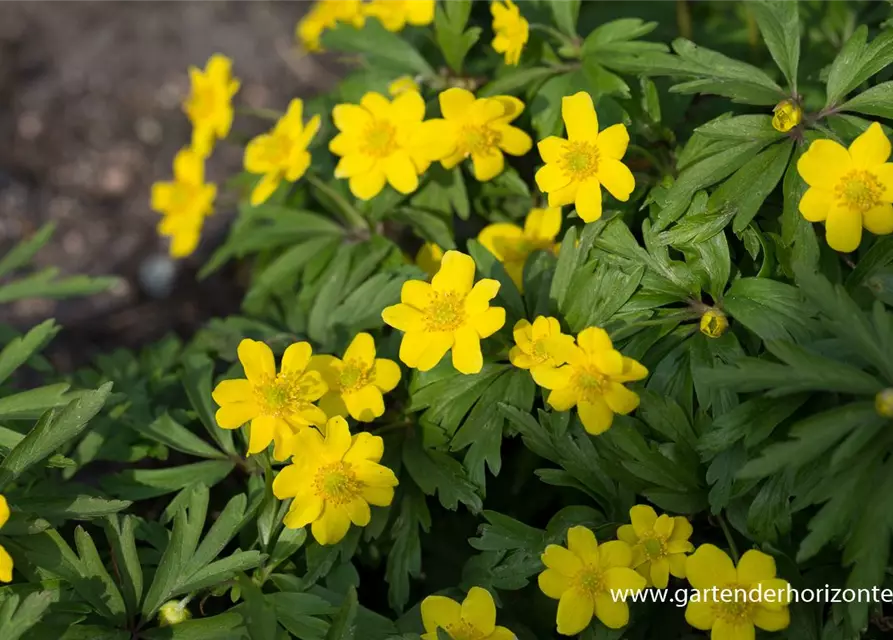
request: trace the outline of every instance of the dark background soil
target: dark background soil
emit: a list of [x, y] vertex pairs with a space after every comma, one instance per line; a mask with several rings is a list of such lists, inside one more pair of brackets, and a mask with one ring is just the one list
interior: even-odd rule
[[[0, 255], [49, 221], [58, 225], [52, 241], [37, 256], [37, 266], [56, 266], [65, 274], [114, 275], [122, 280], [109, 294], [68, 301], [26, 300], [0, 307], [0, 321], [25, 329], [43, 318], [55, 317], [66, 329], [52, 344], [52, 357], [63, 369], [81, 363], [98, 349], [138, 346], [172, 331], [187, 335], [206, 318], [236, 311], [241, 297], [232, 273], [223, 272], [198, 284], [194, 273], [221, 240], [233, 214], [232, 205], [220, 206], [207, 223], [200, 249], [189, 259], [173, 263], [166, 258], [166, 243], [154, 230], [159, 218], [149, 207], [150, 184], [170, 177], [172, 157], [189, 139], [190, 127], [180, 105], [188, 90], [188, 65], [203, 66], [209, 55], [220, 51], [233, 59], [235, 74], [243, 81], [238, 104], [282, 110], [291, 97], [313, 95], [330, 87], [335, 77], [331, 61], [303, 54], [294, 42], [294, 25], [310, 4], [306, 2], [226, 1], [204, 2], [48, 2], [22, 0], [0, 3]], [[220, 144], [208, 164], [209, 179], [223, 181], [241, 168], [241, 148]]]

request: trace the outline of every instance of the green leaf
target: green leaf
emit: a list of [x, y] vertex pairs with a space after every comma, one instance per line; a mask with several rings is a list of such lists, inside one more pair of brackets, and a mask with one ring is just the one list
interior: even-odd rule
[[76, 276], [58, 279], [59, 270], [55, 268], [49, 268], [13, 281], [8, 284], [0, 286], [0, 305], [22, 299], [41, 298], [50, 298], [57, 299], [90, 295], [107, 291], [118, 283], [119, 279], [114, 277], [92, 278], [85, 276]]
[[339, 52], [361, 54], [366, 56], [370, 64], [380, 69], [387, 69], [397, 74], [406, 73], [414, 75], [434, 76], [435, 72], [421, 54], [406, 40], [394, 33], [387, 31], [378, 20], [367, 20], [363, 28], [359, 30], [344, 24], [338, 24], [334, 28], [326, 30], [322, 37], [322, 44], [325, 49]]
[[447, 509], [455, 511], [460, 501], [474, 513], [482, 511], [482, 500], [477, 488], [468, 478], [462, 465], [450, 456], [439, 451], [423, 449], [420, 439], [410, 437], [405, 440], [403, 448], [403, 462], [412, 479], [426, 495], [437, 495], [442, 505]]
[[95, 589], [101, 588], [100, 598], [104, 606], [99, 612], [103, 616], [120, 623], [124, 620], [126, 609], [122, 595], [103, 564], [92, 538], [82, 527], [78, 526], [73, 534], [80, 559], [80, 579], [93, 583]]
[[482, 30], [477, 27], [465, 30], [471, 7], [471, 0], [455, 0], [437, 7], [434, 24], [435, 28], [435, 38], [450, 68], [457, 74], [461, 74], [463, 62], [469, 50], [478, 40]]
[[13, 419], [35, 419], [43, 417], [47, 410], [66, 406], [83, 394], [79, 392], [67, 393], [70, 386], [66, 383], [59, 383], [37, 388], [0, 398], [0, 418]]
[[795, 397], [775, 398], [759, 397], [745, 402], [716, 418], [710, 426], [702, 433], [698, 445], [699, 450], [705, 458], [713, 458], [723, 451], [731, 449], [733, 445], [742, 440], [747, 448], [759, 444], [773, 432], [777, 426], [792, 415], [806, 400], [806, 396]]
[[69, 403], [64, 409], [48, 412], [39, 420], [37, 424], [0, 464], [0, 489], [4, 488], [31, 466], [43, 460], [64, 444], [77, 436], [86, 428], [87, 424], [102, 408], [112, 388], [112, 383], [108, 382], [95, 391], [85, 392], [80, 398]]
[[[658, 22], [646, 22], [638, 18], [624, 18], [602, 24], [591, 31], [584, 41], [582, 48], [582, 54], [584, 58], [589, 56], [598, 57], [613, 53], [632, 53], [638, 50], [634, 47], [630, 47], [632, 41], [650, 33], [658, 26]], [[553, 6], [562, 3], [557, 1]]]
[[50, 223], [44, 225], [28, 238], [23, 240], [13, 247], [0, 261], [0, 277], [6, 276], [21, 267], [26, 266], [37, 253], [49, 240], [55, 231], [55, 223]]
[[130, 501], [113, 500], [98, 496], [81, 494], [70, 497], [51, 497], [43, 498], [31, 492], [28, 499], [23, 501], [28, 511], [50, 520], [62, 519], [89, 520], [118, 512], [130, 506]]
[[541, 552], [545, 544], [545, 532], [525, 524], [508, 516], [492, 511], [485, 510], [482, 514], [489, 524], [481, 525], [478, 538], [469, 539], [469, 544], [474, 548], [481, 551], [501, 551], [519, 549], [524, 549], [534, 552]]
[[141, 631], [141, 636], [147, 640], [236, 640], [244, 638], [243, 617], [238, 613], [231, 611], [213, 616], [181, 622], [175, 625], [167, 627], [160, 627]]
[[731, 316], [766, 341], [777, 340], [801, 341], [810, 336], [812, 332], [810, 325], [814, 312], [804, 301], [798, 289], [784, 283], [763, 278], [740, 278], [733, 283], [723, 299], [723, 307]]
[[550, 67], [537, 67], [520, 69], [513, 67], [506, 67], [506, 72], [483, 86], [476, 94], [480, 97], [486, 97], [505, 94], [513, 94], [519, 91], [536, 85], [539, 81], [544, 80], [558, 73], [557, 69]]
[[330, 322], [334, 310], [340, 300], [350, 290], [346, 288], [351, 262], [347, 253], [350, 249], [346, 244], [342, 246], [318, 282], [319, 292], [314, 302], [308, 319], [307, 330], [308, 337], [318, 343], [326, 344], [330, 338], [331, 329]]
[[232, 432], [221, 428], [217, 425], [212, 397], [211, 385], [214, 366], [214, 361], [202, 354], [191, 354], [183, 360], [183, 370], [181, 378], [184, 390], [206, 431], [222, 450], [232, 455], [236, 455], [236, 451], [233, 441]]
[[104, 489], [110, 493], [131, 500], [141, 500], [155, 497], [178, 491], [186, 487], [199, 483], [209, 486], [215, 485], [228, 475], [234, 467], [234, 462], [212, 460], [187, 465], [158, 469], [127, 469], [119, 473], [107, 476], [100, 481]]
[[275, 612], [272, 606], [266, 599], [260, 588], [247, 576], [243, 574], [238, 578], [238, 584], [247, 607], [243, 611], [249, 636], [252, 640], [275, 640], [278, 636], [278, 629]]
[[709, 209], [726, 208], [737, 209], [733, 223], [733, 231], [740, 234], [750, 223], [756, 215], [765, 200], [778, 184], [787, 166], [793, 145], [793, 141], [786, 141], [771, 146], [749, 161], [739, 169], [721, 186], [714, 193], [707, 204]]
[[420, 237], [441, 247], [444, 251], [456, 248], [451, 225], [440, 216], [436, 214], [416, 209], [402, 208], [393, 212], [389, 217], [411, 226]]
[[164, 413], [138, 432], [143, 435], [159, 442], [175, 450], [202, 458], [219, 459], [227, 459], [226, 455], [210, 445], [173, 419], [168, 413]]
[[358, 602], [356, 590], [352, 585], [349, 589], [342, 605], [335, 616], [330, 627], [325, 640], [354, 640], [356, 629], [356, 621], [358, 610]]
[[537, 91], [530, 105], [531, 122], [538, 139], [560, 134], [563, 127], [561, 107], [563, 97], [571, 95], [576, 91], [585, 88], [585, 78], [580, 70], [550, 77]]
[[421, 533], [430, 531], [431, 518], [423, 493], [412, 483], [401, 484], [404, 494], [400, 501], [399, 512], [391, 531], [394, 542], [393, 546], [387, 556], [386, 569], [386, 579], [389, 585], [388, 594], [389, 606], [401, 612], [409, 600], [410, 587], [409, 577], [417, 578], [421, 576]]
[[515, 321], [525, 316], [525, 310], [523, 300], [517, 287], [511, 279], [500, 262], [482, 245], [476, 240], [469, 240], [467, 244], [468, 252], [475, 262], [478, 271], [483, 277], [497, 280], [500, 284], [499, 292], [491, 305], [498, 306], [504, 306], [506, 311], [506, 325], [513, 325]]
[[889, 29], [882, 31], [870, 44], [866, 44], [868, 32], [867, 27], [862, 25], [855, 30], [834, 61], [828, 74], [826, 108], [834, 106], [851, 91], [893, 62], [893, 30]]
[[[19, 640], [42, 619], [51, 605], [59, 601], [59, 591], [44, 590], [31, 592], [20, 600], [19, 594], [11, 593], [7, 594], [0, 609], [0, 636], [5, 640]], [[30, 638], [36, 638], [32, 634]]]
[[754, 2], [749, 5], [755, 17], [764, 41], [772, 57], [787, 80], [794, 95], [797, 95], [797, 76], [800, 54], [800, 26], [797, 2], [775, 1]]
[[893, 81], [887, 81], [870, 88], [850, 99], [839, 108], [840, 111], [848, 111], [887, 118], [893, 118]]
[[121, 516], [113, 515], [106, 518], [104, 524], [105, 533], [110, 545], [113, 565], [116, 569], [119, 585], [126, 607], [128, 615], [132, 616], [138, 612], [143, 590], [143, 575], [134, 537], [135, 517], [128, 515]]
[[580, 0], [561, 0], [561, 1], [549, 3], [556, 24], [563, 33], [572, 38], [577, 37], [577, 24], [580, 8]]
[[751, 142], [757, 140], [764, 140], [771, 143], [786, 137], [783, 133], [776, 130], [772, 125], [772, 117], [768, 115], [741, 115], [725, 118], [718, 118], [696, 128], [695, 132], [706, 138], [722, 140], [735, 140], [739, 142]]
[[58, 332], [60, 328], [53, 320], [49, 319], [32, 328], [26, 335], [14, 339], [6, 345], [0, 353], [0, 383], [6, 380], [17, 368], [23, 364], [36, 352], [43, 348]]

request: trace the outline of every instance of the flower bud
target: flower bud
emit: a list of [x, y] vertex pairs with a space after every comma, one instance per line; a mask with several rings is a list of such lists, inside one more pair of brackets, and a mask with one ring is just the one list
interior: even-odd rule
[[175, 625], [188, 620], [193, 616], [186, 606], [186, 603], [178, 600], [170, 600], [161, 606], [158, 616], [160, 626], [168, 626]]
[[774, 107], [773, 111], [772, 126], [778, 131], [785, 133], [797, 126], [802, 121], [802, 109], [798, 104], [791, 100], [783, 100]]
[[729, 324], [726, 316], [721, 310], [714, 308], [709, 308], [702, 316], [700, 322], [700, 331], [705, 335], [711, 338], [718, 338], [722, 336], [727, 329]]
[[883, 417], [888, 418], [893, 418], [893, 388], [887, 388], [877, 393], [875, 400], [875, 407], [878, 414]]
[[419, 88], [413, 77], [406, 75], [404, 75], [391, 82], [388, 86], [388, 91], [391, 96], [397, 96], [405, 92], [418, 92]]

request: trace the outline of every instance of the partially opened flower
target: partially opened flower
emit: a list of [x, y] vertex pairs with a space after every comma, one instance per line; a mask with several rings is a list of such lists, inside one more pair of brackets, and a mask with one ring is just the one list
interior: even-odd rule
[[[4, 547], [0, 546], [0, 582], [12, 582], [13, 560]], [[8, 520], [10, 515], [10, 510], [5, 496], [0, 495], [0, 528], [2, 528]]]
[[275, 443], [273, 455], [276, 460], [286, 460], [291, 453], [289, 446], [294, 434], [311, 425], [323, 426], [326, 419], [325, 413], [312, 403], [320, 399], [328, 389], [319, 372], [307, 370], [313, 350], [308, 342], [294, 343], [286, 349], [282, 357], [281, 370], [277, 373], [273, 353], [265, 343], [244, 338], [238, 346], [238, 355], [247, 379], [224, 380], [213, 390], [212, 398], [221, 406], [216, 413], [217, 424], [224, 429], [235, 429], [250, 422], [248, 454], [256, 454], [267, 448], [271, 441]]
[[330, 419], [326, 425], [324, 436], [314, 428], [304, 429], [293, 438], [290, 448], [293, 453], [292, 462], [278, 473], [273, 483], [273, 493], [280, 500], [293, 499], [284, 521], [285, 527], [300, 528], [310, 524], [313, 537], [321, 545], [335, 544], [344, 538], [351, 524], [363, 527], [369, 523], [371, 516], [370, 505], [387, 506], [392, 502], [398, 481], [392, 470], [379, 464], [384, 451], [383, 438], [363, 432], [352, 437], [345, 419], [337, 416]]
[[490, 6], [493, 19], [492, 27], [495, 34], [492, 44], [495, 51], [504, 55], [505, 63], [509, 65], [518, 65], [524, 46], [529, 38], [529, 24], [521, 14], [517, 5], [511, 0], [495, 0]]
[[359, 421], [371, 421], [381, 416], [384, 412], [383, 394], [394, 389], [400, 380], [401, 374], [399, 365], [391, 360], [376, 358], [375, 342], [369, 333], [358, 333], [344, 352], [343, 359], [328, 355], [318, 355], [311, 358], [310, 369], [319, 371], [327, 385], [328, 390], [318, 404], [328, 417], [349, 415]]
[[639, 395], [625, 387], [623, 383], [644, 379], [648, 374], [647, 369], [639, 363], [615, 350], [606, 330], [591, 326], [577, 335], [577, 344], [556, 353], [568, 363], [560, 367], [539, 369], [536, 382], [551, 391], [546, 402], [557, 411], [567, 411], [576, 406], [584, 428], [590, 434], [597, 435], [610, 428], [615, 413], [629, 414], [639, 405]]
[[[686, 577], [700, 597], [690, 599], [686, 607], [685, 618], [690, 625], [698, 629], [711, 632], [711, 640], [736, 640], [755, 637], [755, 628], [771, 631], [778, 631], [786, 628], [790, 625], [788, 582], [776, 577], [775, 559], [757, 550], [749, 550], [742, 555], [736, 568], [730, 557], [724, 551], [710, 544], [703, 544], [686, 560]], [[752, 600], [758, 594], [760, 599]]]
[[467, 158], [471, 158], [475, 177], [478, 181], [488, 181], [500, 174], [504, 168], [504, 153], [515, 156], [525, 155], [533, 145], [529, 134], [509, 124], [523, 112], [524, 104], [519, 99], [508, 96], [497, 96], [485, 98], [477, 98], [469, 91], [459, 88], [450, 88], [438, 94], [443, 119], [429, 120], [439, 128], [430, 127], [437, 137], [449, 139], [451, 148], [449, 154], [440, 161], [445, 168], [451, 169]]
[[852, 252], [860, 245], [863, 227], [878, 236], [893, 233], [893, 163], [887, 162], [891, 153], [891, 144], [878, 123], [872, 123], [867, 130], [855, 139], [848, 149], [831, 140], [816, 140], [797, 162], [798, 173], [810, 187], [800, 199], [799, 209], [804, 218], [811, 222], [825, 221], [827, 242], [831, 248], [841, 252]]
[[408, 91], [413, 92], [419, 92], [420, 90], [418, 85], [413, 77], [408, 75], [404, 75], [397, 78], [388, 84], [388, 93], [392, 96], [396, 96]]
[[213, 205], [217, 192], [216, 185], [205, 183], [203, 158], [191, 148], [183, 148], [175, 156], [173, 167], [174, 181], [155, 182], [152, 186], [150, 207], [164, 216], [157, 226], [159, 234], [171, 238], [170, 251], [171, 256], [177, 258], [188, 256], [194, 251], [198, 244], [205, 217], [213, 213]]
[[392, 32], [399, 32], [408, 24], [416, 26], [423, 26], [433, 23], [435, 14], [435, 0], [372, 0], [364, 6], [365, 14], [378, 19], [386, 29]]
[[504, 266], [506, 271], [518, 288], [523, 291], [523, 270], [528, 256], [539, 249], [557, 253], [561, 244], [554, 241], [561, 228], [561, 210], [557, 208], [535, 208], [530, 211], [525, 220], [524, 227], [509, 223], [496, 223], [488, 225], [480, 232], [478, 239]]
[[435, 275], [440, 268], [444, 253], [441, 247], [435, 243], [429, 242], [425, 242], [417, 253], [415, 259], [415, 264], [431, 277]]
[[567, 533], [568, 543], [567, 548], [552, 544], [548, 545], [542, 555], [542, 561], [546, 568], [537, 578], [541, 591], [548, 597], [559, 600], [557, 615], [557, 631], [563, 635], [574, 635], [583, 631], [595, 616], [608, 628], [617, 629], [627, 625], [629, 620], [629, 610], [625, 600], [629, 594], [645, 588], [645, 579], [631, 568], [632, 551], [629, 545], [622, 541], [611, 541], [598, 544], [592, 531], [582, 526], [570, 527]]
[[232, 77], [232, 60], [223, 55], [215, 53], [208, 61], [204, 70], [190, 66], [189, 73], [191, 84], [191, 91], [183, 106], [193, 126], [192, 146], [195, 152], [204, 158], [209, 155], [216, 140], [224, 138], [229, 134], [233, 118], [232, 98], [240, 88], [240, 81]]
[[253, 190], [251, 196], [251, 205], [256, 206], [267, 200], [275, 191], [283, 180], [293, 182], [303, 176], [310, 164], [311, 157], [307, 148], [320, 126], [320, 116], [313, 116], [305, 126], [303, 122], [303, 101], [297, 98], [292, 100], [286, 113], [276, 124], [270, 132], [256, 137], [247, 144], [243, 163], [247, 172], [264, 175]]
[[496, 625], [497, 612], [492, 596], [487, 590], [479, 587], [472, 587], [461, 604], [450, 598], [435, 595], [426, 597], [421, 604], [421, 614], [425, 632], [422, 636], [422, 640], [439, 640], [438, 629], [443, 630], [452, 640], [516, 640], [516, 635], [506, 628]]
[[360, 200], [369, 200], [380, 192], [388, 182], [398, 193], [409, 194], [418, 188], [420, 175], [426, 171], [432, 161], [444, 157], [449, 150], [449, 141], [428, 133], [429, 123], [423, 123], [425, 108], [424, 100], [418, 92], [405, 91], [390, 101], [380, 93], [370, 92], [365, 94], [359, 104], [337, 104], [332, 112], [334, 123], [339, 132], [329, 143], [330, 152], [341, 157], [335, 169], [335, 177], [348, 179], [351, 192]]
[[550, 136], [538, 143], [538, 148], [545, 165], [536, 172], [535, 179], [538, 187], [548, 195], [549, 207], [558, 207], [573, 203], [580, 218], [588, 223], [600, 218], [602, 214], [602, 186], [619, 201], [627, 201], [635, 187], [635, 180], [629, 169], [620, 161], [627, 149], [629, 137], [626, 127], [622, 123], [614, 124], [600, 133], [597, 115], [590, 95], [584, 91], [562, 99], [562, 114], [567, 132], [568, 139]]
[[531, 374], [536, 382], [540, 371], [548, 371], [565, 363], [564, 356], [574, 344], [574, 338], [561, 332], [560, 324], [556, 318], [550, 317], [538, 316], [532, 324], [526, 319], [518, 320], [513, 329], [513, 334], [516, 345], [509, 350], [509, 358], [512, 364], [519, 368], [530, 370]]
[[338, 23], [344, 23], [357, 28], [362, 27], [365, 21], [365, 14], [362, 0], [317, 0], [299, 22], [296, 29], [296, 36], [306, 50], [310, 52], [317, 52], [322, 50], [320, 39], [322, 35], [326, 30], [334, 28]]
[[648, 585], [663, 589], [667, 586], [670, 574], [679, 578], [685, 578], [686, 555], [695, 549], [689, 539], [693, 531], [692, 526], [686, 518], [680, 516], [672, 517], [664, 513], [659, 518], [653, 508], [647, 505], [636, 505], [630, 509], [631, 524], [619, 526], [616, 536], [630, 545], [633, 550], [632, 566], [648, 581]]
[[486, 278], [474, 284], [475, 262], [470, 256], [452, 250], [445, 253], [440, 269], [430, 283], [414, 280], [404, 282], [401, 293], [401, 303], [385, 308], [381, 314], [385, 323], [404, 332], [398, 357], [408, 366], [423, 371], [431, 370], [451, 349], [453, 366], [463, 374], [479, 373], [483, 366], [480, 339], [489, 337], [505, 324], [505, 310], [500, 307], [490, 307], [490, 302], [496, 295], [500, 286], [498, 281]]

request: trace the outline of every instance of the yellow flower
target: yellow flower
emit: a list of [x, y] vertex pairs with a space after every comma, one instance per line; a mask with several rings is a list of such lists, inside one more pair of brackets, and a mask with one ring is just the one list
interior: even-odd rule
[[320, 42], [321, 35], [328, 29], [334, 28], [338, 22], [349, 24], [356, 28], [361, 28], [365, 21], [365, 17], [361, 0], [317, 0], [298, 24], [296, 30], [296, 36], [301, 42], [303, 47], [310, 52], [317, 52], [322, 50]]
[[567, 411], [575, 406], [585, 429], [589, 434], [598, 435], [611, 427], [614, 413], [629, 414], [639, 405], [639, 395], [625, 387], [622, 383], [644, 379], [648, 374], [647, 369], [639, 363], [615, 350], [606, 330], [591, 326], [579, 333], [576, 344], [566, 349], [555, 348], [555, 355], [565, 360], [568, 364], [558, 367], [542, 367], [537, 376], [539, 385], [551, 390], [547, 400], [548, 404], [558, 411]]
[[[697, 598], [694, 593], [686, 606], [685, 618], [690, 625], [701, 630], [711, 630], [711, 640], [735, 640], [754, 637], [754, 627], [768, 631], [777, 631], [788, 627], [790, 621], [787, 592], [788, 582], [777, 578], [774, 558], [756, 550], [750, 550], [743, 554], [736, 568], [727, 554], [711, 544], [703, 544], [686, 560], [686, 572], [688, 580], [697, 592]], [[762, 601], [749, 599], [751, 590], [758, 588], [753, 595], [770, 591], [774, 594], [768, 597], [763, 595]]]
[[515, 640], [516, 636], [507, 628], [496, 625], [496, 608], [491, 594], [485, 589], [478, 587], [472, 587], [461, 604], [447, 597], [435, 595], [426, 597], [421, 604], [421, 616], [426, 633], [422, 634], [422, 640], [438, 640], [438, 629], [445, 631], [452, 640]]
[[365, 15], [377, 18], [386, 29], [392, 32], [400, 32], [408, 23], [417, 26], [424, 26], [432, 23], [435, 15], [435, 0], [373, 0], [365, 5]]
[[312, 403], [320, 399], [328, 389], [319, 372], [307, 370], [313, 350], [308, 342], [301, 342], [290, 345], [282, 355], [281, 370], [277, 375], [273, 353], [265, 343], [243, 338], [238, 347], [238, 355], [248, 379], [223, 380], [213, 391], [212, 396], [220, 407], [216, 413], [217, 424], [224, 429], [235, 429], [250, 421], [249, 455], [265, 450], [270, 442], [274, 442], [274, 459], [286, 460], [291, 453], [288, 447], [293, 435], [311, 425], [323, 426], [326, 419], [324, 412]]
[[286, 113], [276, 124], [270, 132], [256, 137], [248, 143], [245, 150], [244, 163], [247, 172], [264, 175], [251, 193], [251, 205], [256, 206], [267, 200], [278, 187], [283, 179], [293, 182], [303, 176], [310, 164], [311, 157], [307, 148], [320, 126], [320, 116], [313, 116], [305, 127], [303, 120], [303, 100], [293, 98]]
[[221, 54], [214, 54], [208, 61], [204, 71], [194, 67], [189, 68], [191, 91], [183, 106], [186, 113], [193, 126], [192, 146], [196, 153], [205, 158], [209, 155], [216, 140], [224, 138], [229, 134], [233, 118], [232, 98], [240, 88], [240, 81], [232, 77], [232, 60]]
[[689, 539], [693, 531], [690, 523], [686, 518], [679, 516], [674, 517], [664, 514], [658, 517], [653, 508], [646, 505], [636, 505], [630, 509], [631, 524], [619, 526], [616, 537], [632, 546], [633, 557], [631, 565], [646, 579], [648, 585], [663, 589], [668, 585], [669, 573], [679, 578], [685, 578], [685, 570], [686, 554], [692, 552], [694, 548]]
[[312, 535], [320, 545], [335, 544], [344, 538], [351, 523], [364, 528], [369, 522], [371, 515], [369, 505], [386, 506], [392, 502], [398, 481], [392, 470], [379, 464], [384, 450], [383, 438], [362, 432], [352, 437], [345, 419], [337, 416], [330, 419], [325, 428], [325, 438], [314, 428], [303, 429], [293, 438], [292, 449], [294, 453], [291, 463], [280, 471], [273, 483], [273, 493], [280, 500], [294, 498], [283, 521], [285, 526], [294, 529], [311, 524]]
[[893, 388], [886, 388], [875, 395], [875, 404], [876, 412], [881, 416], [887, 418], [893, 418]]
[[158, 613], [159, 626], [170, 626], [182, 623], [192, 618], [192, 615], [185, 603], [189, 600], [182, 601], [180, 600], [170, 600], [161, 606]]
[[439, 140], [433, 132], [429, 133], [429, 123], [423, 123], [425, 105], [420, 93], [407, 91], [390, 101], [379, 93], [371, 92], [364, 94], [359, 105], [339, 104], [333, 110], [333, 121], [339, 132], [331, 141], [328, 149], [341, 158], [335, 170], [335, 178], [348, 178], [351, 192], [362, 200], [369, 200], [380, 192], [387, 182], [400, 193], [409, 194], [418, 188], [420, 174], [426, 170], [432, 161], [445, 156], [448, 151], [449, 141]]
[[544, 250], [557, 253], [561, 245], [554, 240], [560, 230], [562, 220], [560, 208], [534, 208], [527, 215], [523, 229], [517, 225], [509, 223], [496, 223], [488, 225], [480, 232], [478, 239], [503, 265], [506, 271], [520, 291], [523, 290], [523, 270], [528, 256], [535, 251]]
[[811, 222], [825, 221], [827, 242], [831, 248], [841, 252], [853, 252], [861, 243], [862, 227], [877, 235], [887, 235], [893, 231], [893, 163], [887, 162], [892, 147], [878, 123], [872, 123], [867, 130], [855, 139], [848, 149], [831, 140], [814, 141], [799, 160], [797, 166], [799, 174], [810, 187], [800, 200], [799, 209], [804, 218]]
[[[13, 563], [13, 559], [4, 547], [0, 546], [0, 582], [11, 582], [12, 578]], [[10, 510], [5, 496], [0, 495], [0, 528], [2, 528], [8, 520], [10, 515]]]
[[495, 34], [492, 44], [495, 51], [504, 55], [505, 63], [509, 65], [518, 65], [522, 51], [529, 38], [529, 26], [512, 0], [497, 1], [491, 3], [491, 11], [493, 18], [492, 28]]
[[419, 87], [412, 76], [404, 75], [391, 82], [388, 86], [388, 91], [391, 96], [396, 96], [408, 91], [411, 92], [419, 92]]
[[729, 324], [727, 317], [720, 309], [712, 308], [704, 312], [701, 317], [699, 326], [701, 333], [711, 338], [718, 338], [722, 336], [728, 328]]
[[429, 277], [433, 277], [440, 268], [444, 253], [441, 247], [435, 243], [427, 242], [418, 251], [415, 258], [415, 264], [420, 268], [427, 273]]
[[423, 371], [431, 370], [451, 348], [453, 365], [460, 373], [471, 374], [480, 372], [483, 362], [479, 339], [490, 337], [505, 324], [505, 310], [500, 307], [490, 307], [490, 302], [496, 295], [500, 286], [498, 280], [486, 279], [474, 283], [475, 264], [472, 258], [457, 251], [446, 251], [439, 270], [430, 283], [414, 280], [404, 282], [401, 293], [401, 303], [384, 309], [381, 316], [386, 324], [404, 332], [399, 353], [400, 360], [408, 366]]
[[565, 363], [564, 359], [557, 354], [565, 354], [573, 347], [574, 341], [573, 337], [562, 333], [559, 322], [556, 318], [550, 317], [538, 316], [532, 324], [526, 319], [518, 320], [513, 329], [513, 334], [516, 345], [509, 350], [509, 358], [512, 364], [516, 367], [530, 370], [532, 376], [536, 382], [540, 371], [548, 371]]
[[490, 98], [475, 98], [471, 92], [460, 88], [451, 88], [439, 93], [439, 101], [443, 118], [429, 121], [438, 138], [446, 138], [450, 145], [448, 155], [440, 161], [446, 169], [451, 169], [467, 158], [471, 158], [476, 179], [480, 181], [488, 181], [500, 174], [504, 168], [504, 153], [519, 156], [526, 154], [532, 146], [532, 140], [524, 131], [509, 124], [523, 112], [524, 104], [519, 99], [508, 96], [497, 96]]
[[204, 162], [201, 156], [188, 147], [179, 151], [175, 157], [173, 165], [174, 180], [153, 183], [151, 193], [151, 208], [164, 216], [157, 227], [160, 234], [171, 238], [170, 255], [178, 258], [190, 255], [197, 246], [205, 217], [213, 213], [213, 203], [216, 196], [216, 185], [204, 183]]
[[628, 590], [637, 591], [645, 588], [645, 579], [630, 568], [632, 557], [632, 548], [624, 541], [609, 541], [599, 545], [592, 531], [582, 526], [574, 526], [567, 531], [568, 543], [567, 548], [552, 544], [548, 545], [542, 555], [542, 561], [547, 568], [537, 577], [540, 590], [548, 597], [559, 600], [557, 615], [557, 631], [563, 635], [574, 635], [583, 631], [590, 623], [594, 614], [607, 628], [618, 629], [629, 623], [629, 609], [625, 601], [612, 597], [612, 591]]
[[783, 100], [774, 107], [773, 111], [772, 126], [779, 131], [785, 133], [797, 126], [802, 121], [802, 110], [798, 103], [791, 100]]
[[369, 422], [384, 414], [384, 403], [382, 394], [393, 390], [400, 380], [401, 374], [399, 365], [391, 360], [376, 358], [375, 342], [369, 333], [358, 333], [344, 353], [343, 360], [329, 355], [312, 356], [309, 369], [319, 371], [328, 388], [327, 392], [319, 402], [320, 407], [328, 417], [349, 415], [359, 421]]
[[627, 129], [622, 123], [615, 124], [599, 133], [597, 115], [590, 95], [584, 91], [562, 99], [562, 115], [567, 131], [568, 139], [550, 136], [538, 143], [538, 148], [545, 165], [535, 175], [537, 186], [549, 195], [549, 207], [558, 207], [573, 203], [579, 216], [586, 222], [591, 222], [600, 218], [602, 214], [602, 202], [601, 185], [619, 201], [627, 201], [635, 186], [635, 180], [629, 169], [620, 161], [626, 151], [629, 140]]

